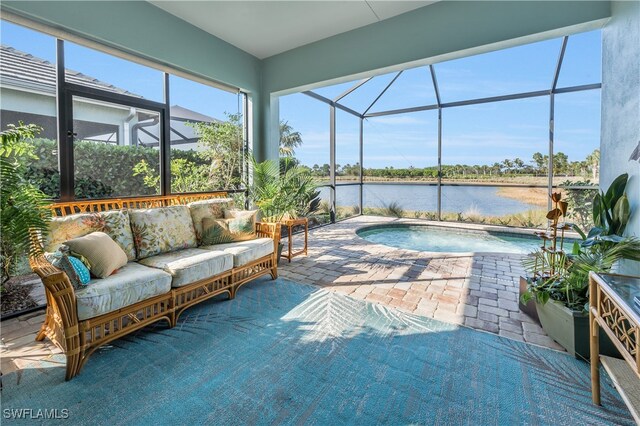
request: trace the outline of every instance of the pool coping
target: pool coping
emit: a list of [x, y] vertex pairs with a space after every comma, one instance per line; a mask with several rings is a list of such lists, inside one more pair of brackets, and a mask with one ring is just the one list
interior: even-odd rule
[[[424, 253], [430, 256], [437, 257], [459, 257], [482, 256], [500, 256], [521, 259], [529, 255], [525, 254], [498, 252], [452, 252], [438, 251], [438, 252], [401, 248], [373, 242], [362, 237], [357, 233], [368, 228], [392, 227], [394, 225], [399, 225], [408, 226], [412, 225], [429, 227], [455, 229], [461, 231], [472, 231], [500, 233], [533, 236], [535, 231], [540, 231], [540, 228], [518, 228], [496, 225], [465, 223], [435, 221], [423, 219], [411, 218], [391, 218], [382, 216], [368, 215], [361, 215], [355, 217], [366, 218], [366, 217], [379, 218], [383, 217], [389, 220], [381, 223], [371, 224], [365, 224], [356, 227], [352, 230], [358, 240], [371, 244], [380, 246], [394, 250], [399, 250], [416, 253]], [[566, 238], [580, 240], [580, 235], [575, 232], [565, 232]]]

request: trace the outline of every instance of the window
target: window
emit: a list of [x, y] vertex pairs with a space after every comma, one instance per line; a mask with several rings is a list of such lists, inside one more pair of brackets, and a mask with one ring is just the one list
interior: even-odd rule
[[[2, 44], [0, 67], [1, 110], [2, 128], [21, 122], [38, 125], [42, 129], [37, 140], [32, 141], [37, 159], [28, 165], [26, 172], [30, 180], [53, 198], [64, 200], [139, 196], [214, 190], [234, 190], [242, 187], [246, 170], [245, 130], [242, 112], [244, 108], [244, 94], [232, 93], [171, 75], [168, 82], [164, 72], [69, 42], [56, 39], [2, 20]], [[57, 44], [62, 47], [65, 65], [64, 82], [57, 82]], [[162, 165], [170, 159], [171, 166], [165, 175]], [[65, 116], [58, 118], [58, 98]], [[165, 93], [170, 93], [171, 108], [165, 102]], [[62, 169], [58, 170], [59, 156]], [[64, 135], [60, 142], [58, 134]]]
[[342, 110], [336, 108], [336, 214], [339, 219], [353, 216], [359, 214], [359, 207], [360, 203], [359, 194], [359, 186], [351, 185], [355, 183], [359, 184], [360, 180], [360, 118]]
[[573, 35], [569, 37], [564, 56], [558, 82], [558, 88], [598, 83], [601, 81], [601, 30]]
[[[373, 77], [358, 88], [347, 95], [339, 101], [339, 103], [362, 114], [367, 110], [376, 99], [379, 94], [383, 91], [395, 76], [397, 72], [374, 77]], [[352, 86], [355, 85], [355, 81]]]
[[584, 229], [589, 229], [592, 225], [592, 200], [597, 192], [599, 180], [600, 142], [600, 90], [585, 91], [559, 94], [555, 96], [554, 172], [553, 183], [555, 187], [560, 187], [563, 194], [569, 203], [569, 219]]
[[[364, 166], [365, 182], [364, 193], [366, 212], [394, 214], [388, 209], [392, 207], [401, 209], [413, 217], [431, 217], [437, 210], [437, 194], [438, 148], [438, 111], [422, 111], [412, 113], [366, 118], [364, 130]], [[408, 183], [407, 187], [396, 185], [398, 183]]]
[[321, 224], [329, 221], [331, 192], [329, 177], [330, 171], [329, 110], [327, 105], [303, 94], [294, 94], [280, 98], [280, 129], [281, 133], [280, 150], [280, 157], [292, 157], [296, 163], [309, 170], [320, 186], [320, 205], [318, 210], [311, 215], [310, 226]]
[[448, 109], [443, 112], [442, 169], [443, 173], [442, 210], [444, 219], [491, 223], [514, 226], [537, 227], [546, 223], [545, 215], [547, 210], [548, 190], [547, 186], [548, 132], [549, 97], [540, 97], [474, 105]]
[[164, 102], [164, 73], [160, 71], [70, 42], [65, 42], [65, 78], [68, 83], [78, 84], [110, 92], [132, 96], [159, 102]]
[[447, 102], [481, 98], [543, 90], [549, 90], [552, 81], [562, 40], [558, 39], [545, 41], [472, 56], [441, 63], [434, 66], [443, 103]]
[[58, 164], [56, 93], [56, 42], [55, 38], [7, 22], [2, 20], [1, 31], [2, 45], [0, 53], [0, 117], [2, 131], [11, 124], [16, 125], [20, 122], [37, 125], [41, 129], [36, 140], [31, 141], [36, 158], [26, 168], [27, 178], [51, 198], [60, 198], [60, 176]]
[[160, 113], [108, 102], [79, 97], [73, 97], [73, 130], [76, 135], [73, 142], [74, 158], [74, 190], [76, 198], [83, 199], [139, 196], [160, 194], [160, 152], [157, 146], [146, 146], [143, 141], [150, 139], [160, 139]]
[[222, 189], [238, 189], [244, 186], [243, 167], [244, 139], [243, 134], [242, 95], [228, 92], [176, 76], [170, 76], [171, 128], [171, 158], [172, 192], [198, 192]]
[[[337, 107], [335, 134], [326, 136], [326, 140], [335, 140], [336, 162], [326, 168], [336, 167], [336, 200], [339, 219], [341, 206], [345, 209], [360, 198], [362, 213], [486, 223], [513, 226], [537, 227], [545, 225], [550, 191], [562, 191], [569, 202], [570, 219], [588, 227], [590, 203], [598, 183], [600, 116], [600, 31], [593, 31], [439, 63], [433, 65], [437, 82], [435, 86], [429, 67], [420, 67], [314, 90], [332, 99], [352, 88], [351, 92], [336, 102], [363, 115], [363, 152], [353, 150], [357, 143], [351, 132], [344, 130], [351, 118]], [[363, 187], [344, 168], [346, 163], [351, 166], [358, 153], [363, 155]], [[562, 46], [566, 40], [566, 48], [555, 90], [553, 84]], [[332, 103], [310, 97], [309, 101], [319, 105], [321, 117]], [[300, 127], [305, 126], [305, 117], [301, 114]], [[551, 155], [554, 169], [548, 169]], [[441, 105], [436, 101], [436, 92], [440, 95]], [[440, 149], [441, 167], [437, 164]]]
[[385, 111], [437, 104], [430, 71], [428, 67], [421, 67], [403, 71], [396, 80], [374, 105], [370, 111], [373, 112]]

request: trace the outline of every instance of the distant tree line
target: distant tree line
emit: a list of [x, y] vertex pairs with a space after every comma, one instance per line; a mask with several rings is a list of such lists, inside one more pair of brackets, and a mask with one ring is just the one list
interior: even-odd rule
[[[520, 158], [508, 159], [490, 165], [442, 164], [442, 177], [462, 179], [478, 179], [498, 177], [529, 176], [547, 176], [549, 157], [539, 152], [535, 152], [530, 161], [526, 162]], [[584, 161], [570, 161], [567, 155], [561, 152], [554, 154], [553, 159], [553, 175], [558, 176], [578, 176], [597, 180], [599, 165], [599, 150], [595, 150]], [[383, 168], [364, 168], [364, 175], [368, 177], [391, 179], [426, 179], [437, 178], [438, 174], [437, 166], [420, 168], [416, 167], [402, 168], [395, 168], [390, 166]], [[360, 167], [359, 163], [341, 165], [336, 163], [336, 176], [358, 176]], [[316, 177], [328, 177], [330, 172], [330, 165], [325, 163], [321, 165], [317, 164], [310, 166], [303, 165]]]

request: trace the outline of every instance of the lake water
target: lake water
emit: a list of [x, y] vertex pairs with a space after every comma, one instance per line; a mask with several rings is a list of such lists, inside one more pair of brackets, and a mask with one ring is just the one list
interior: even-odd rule
[[[516, 200], [499, 196], [497, 187], [489, 187], [470, 185], [442, 186], [442, 212], [464, 213], [473, 210], [481, 215], [498, 216], [542, 209], [541, 207]], [[374, 184], [365, 184], [363, 192], [364, 198], [363, 203], [365, 207], [383, 207], [395, 201], [403, 210], [414, 211], [433, 212], [437, 211], [437, 187], [422, 185]], [[336, 201], [338, 206], [347, 207], [359, 205], [359, 188], [356, 184], [352, 186], [337, 186]], [[329, 201], [329, 188], [325, 187], [321, 189], [321, 198]]]

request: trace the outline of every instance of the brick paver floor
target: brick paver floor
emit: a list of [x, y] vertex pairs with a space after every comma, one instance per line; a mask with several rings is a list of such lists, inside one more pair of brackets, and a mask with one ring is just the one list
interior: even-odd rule
[[[524, 273], [521, 264], [522, 256], [501, 254], [452, 254], [420, 252], [395, 248], [369, 242], [359, 237], [355, 231], [364, 226], [382, 223], [426, 223], [422, 220], [398, 219], [370, 216], [361, 216], [310, 231], [308, 257], [295, 257], [290, 264], [286, 263], [279, 268], [280, 276], [296, 282], [312, 284], [353, 297], [397, 308], [401, 310], [447, 322], [464, 325], [476, 329], [554, 349], [563, 350], [559, 345], [546, 335], [542, 328], [529, 317], [519, 311], [518, 304], [519, 277]], [[485, 227], [464, 224], [466, 228], [484, 229]], [[438, 224], [458, 228], [460, 224]]]
[[[296, 282], [317, 285], [328, 290], [450, 323], [459, 324], [490, 333], [558, 350], [563, 349], [543, 332], [540, 326], [518, 309], [518, 282], [522, 273], [521, 256], [497, 254], [459, 254], [429, 253], [398, 249], [369, 242], [357, 236], [356, 230], [364, 226], [382, 223], [427, 223], [419, 220], [361, 216], [334, 224], [310, 230], [308, 256], [295, 257], [290, 264], [283, 258], [279, 268], [280, 277]], [[1, 373], [5, 374], [35, 363], [41, 366], [64, 363], [59, 350], [47, 341], [35, 343], [34, 338], [44, 318], [43, 310], [1, 322], [0, 327], [2, 341], [0, 345]], [[460, 227], [455, 223], [444, 226]]]

